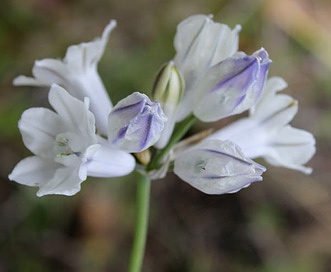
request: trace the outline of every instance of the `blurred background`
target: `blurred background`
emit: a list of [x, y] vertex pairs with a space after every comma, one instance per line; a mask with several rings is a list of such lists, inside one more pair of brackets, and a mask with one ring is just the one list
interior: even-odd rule
[[222, 22], [232, 27], [241, 23], [240, 49], [250, 54], [262, 46], [267, 49], [273, 62], [268, 75], [283, 77], [290, 85], [284, 92], [296, 98], [301, 105], [292, 125], [313, 132], [317, 140], [317, 153], [309, 164], [315, 171], [309, 176], [290, 170], [269, 166], [262, 161], [268, 168], [263, 181], [235, 194], [212, 196], [203, 194], [170, 174], [166, 180], [155, 181], [152, 186], [150, 225], [143, 271], [182, 272], [297, 272], [331, 272], [331, 158], [331, 2], [327, 0], [254, 0], [250, 1], [236, 0], [139, 0], [133, 1], [93, 0], [1, 0], [0, 7], [0, 236], [0, 271], [115, 271], [126, 271], [130, 253], [134, 223], [135, 185], [135, 174], [119, 179], [102, 180], [90, 179], [83, 183], [81, 192], [72, 197], [57, 196], [35, 197], [36, 188], [26, 187], [9, 181], [7, 177], [17, 162], [30, 154], [23, 144], [16, 124], [23, 111], [32, 106], [47, 106], [47, 92], [33, 88], [12, 86], [12, 79], [19, 74], [30, 75], [34, 60], [46, 58], [62, 58], [68, 46], [91, 40], [100, 35], [110, 19], [116, 19], [119, 25], [112, 34], [105, 53], [99, 65], [99, 71], [114, 103], [133, 91], [150, 92], [158, 67], [174, 57], [173, 40], [178, 22], [193, 14], [214, 14], [215, 21]]

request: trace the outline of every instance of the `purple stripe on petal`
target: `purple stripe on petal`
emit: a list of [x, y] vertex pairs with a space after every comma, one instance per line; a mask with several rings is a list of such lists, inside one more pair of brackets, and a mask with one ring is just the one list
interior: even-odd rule
[[130, 110], [138, 113], [139, 111], [140, 113], [142, 106], [143, 108], [144, 102], [142, 99], [141, 101], [139, 101], [135, 103], [125, 106], [119, 107], [115, 107], [111, 113], [112, 114], [125, 111]]
[[244, 95], [239, 97], [236, 101], [233, 107], [232, 111], [242, 103], [246, 97], [246, 92]]
[[[239, 83], [246, 82], [243, 84], [249, 84], [251, 81], [251, 75], [254, 75], [254, 70], [257, 70], [258, 61], [256, 57], [250, 56], [246, 56], [242, 58], [230, 58], [218, 64], [219, 65], [224, 65], [224, 69], [229, 69], [231, 65], [231, 71], [224, 75], [223, 77], [211, 91], [211, 93], [230, 86], [235, 85]], [[234, 81], [233, 83], [230, 81]]]
[[140, 144], [140, 148], [141, 150], [145, 149], [147, 145], [152, 137], [152, 124], [154, 117], [151, 113], [147, 118], [145, 127], [144, 132], [141, 138]]
[[211, 153], [219, 155], [228, 157], [236, 160], [248, 165], [249, 165], [253, 164], [250, 162], [237, 157], [237, 156], [227, 153], [215, 150], [207, 149], [201, 149], [201, 150]]
[[128, 127], [122, 127], [124, 128], [120, 128], [117, 134], [117, 136], [113, 141], [113, 143], [115, 143], [119, 140], [125, 138], [125, 137]]

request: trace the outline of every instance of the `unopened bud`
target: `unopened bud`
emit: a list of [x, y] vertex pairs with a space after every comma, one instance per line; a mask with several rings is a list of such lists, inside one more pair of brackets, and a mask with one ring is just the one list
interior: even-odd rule
[[181, 102], [184, 90], [184, 81], [182, 75], [172, 61], [170, 61], [163, 66], [159, 72], [155, 81], [152, 93], [154, 100], [159, 101], [165, 114], [168, 118], [164, 131], [159, 141], [154, 145], [158, 148], [163, 148], [167, 143], [173, 131], [175, 125], [177, 108], [180, 103]]
[[171, 60], [170, 62], [164, 65], [159, 72], [155, 81], [152, 93], [153, 99], [160, 102], [162, 107], [167, 115], [167, 107], [173, 108], [178, 105], [181, 100], [183, 94], [184, 88], [184, 81], [181, 74], [177, 68]]
[[210, 140], [206, 140], [177, 156], [174, 162], [174, 173], [190, 185], [203, 192], [209, 194], [216, 194], [233, 193], [248, 186], [253, 182], [262, 180], [262, 174], [266, 169], [265, 167], [256, 163], [245, 156], [237, 145], [230, 141]]
[[160, 105], [160, 103], [151, 101], [146, 95], [136, 92], [135, 92], [117, 103], [109, 115], [108, 122], [108, 139], [112, 145], [122, 150], [129, 152], [140, 152], [151, 146], [158, 141], [163, 131], [167, 118], [164, 114]]

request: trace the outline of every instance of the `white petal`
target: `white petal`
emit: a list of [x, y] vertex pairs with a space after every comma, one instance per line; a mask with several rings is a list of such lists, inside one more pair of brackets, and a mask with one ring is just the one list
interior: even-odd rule
[[272, 77], [267, 80], [265, 88], [270, 92], [272, 93], [276, 93], [284, 89], [289, 85], [287, 83], [283, 78], [279, 77]]
[[53, 158], [54, 156], [53, 147], [56, 136], [59, 132], [63, 129], [61, 120], [57, 114], [47, 109], [43, 108], [32, 108], [27, 110], [23, 113], [21, 118], [19, 122], [19, 128], [22, 135], [23, 142], [28, 149], [35, 154], [44, 157]]
[[297, 170], [307, 174], [309, 174], [313, 171], [311, 169], [302, 165], [307, 163], [315, 153], [316, 150], [315, 145], [315, 140], [312, 134], [306, 131], [288, 126], [287, 126], [278, 131], [275, 137], [274, 141], [269, 144], [269, 148], [268, 152], [264, 156], [267, 162], [276, 166], [281, 166]]
[[55, 83], [60, 85], [64, 85], [67, 81], [68, 76], [71, 72], [68, 68], [61, 60], [55, 59], [42, 59], [44, 60], [40, 60], [36, 61], [32, 71], [32, 73], [36, 79], [37, 79], [48, 84], [49, 86]]
[[252, 159], [255, 158], [260, 157], [265, 154], [268, 147], [270, 137], [273, 137], [273, 133], [268, 129], [267, 129], [257, 121], [253, 119], [249, 118], [242, 118], [219, 130], [215, 132], [206, 138], [206, 140], [211, 139], [226, 140], [230, 140], [238, 145], [241, 149], [245, 156]]
[[42, 87], [49, 86], [49, 84], [44, 82], [42, 82], [37, 79], [32, 77], [29, 77], [21, 75], [14, 78], [13, 83], [14, 86], [29, 86]]
[[62, 165], [60, 166], [65, 166], [70, 168], [74, 168], [78, 166], [76, 165], [81, 165], [82, 163], [82, 159], [81, 157], [76, 155], [77, 154], [71, 154], [67, 155], [59, 155], [53, 159], [57, 162]]
[[293, 119], [296, 114], [298, 110], [298, 102], [291, 97], [287, 95], [281, 94], [272, 96], [269, 100], [261, 101], [255, 109], [254, 113], [251, 117], [270, 127], [280, 127], [285, 125], [289, 123]]
[[99, 38], [91, 42], [86, 43], [82, 43], [78, 45], [74, 45], [69, 47], [67, 51], [65, 56], [64, 61], [67, 64], [73, 69], [84, 74], [84, 70], [90, 68], [90, 66], [96, 66], [98, 62], [101, 58], [104, 52], [105, 48], [110, 36], [111, 31], [116, 27], [116, 21], [112, 20], [106, 27], [101, 38]]
[[78, 76], [74, 75], [70, 77], [71, 81], [67, 90], [70, 94], [82, 101], [83, 101], [85, 97], [88, 97], [90, 101], [90, 111], [95, 115], [97, 129], [101, 132], [99, 133], [106, 135], [107, 131], [108, 116], [111, 111], [112, 107], [112, 103], [106, 90], [98, 73], [96, 69], [89, 69], [86, 73]]
[[76, 165], [78, 166], [72, 168], [70, 167], [64, 167], [58, 168], [55, 172], [54, 177], [50, 180], [46, 181], [43, 183], [39, 184], [40, 189], [37, 193], [37, 196], [42, 196], [52, 194], [59, 194], [64, 195], [71, 196], [75, 194], [80, 191], [80, 184], [84, 181], [79, 178], [79, 171], [80, 165]]
[[133, 156], [125, 152], [120, 150], [116, 150], [106, 146], [103, 146], [95, 152], [95, 150], [92, 151], [94, 155], [89, 156], [88, 160], [86, 164], [87, 169], [87, 173], [89, 176], [100, 177], [115, 177], [127, 175], [133, 171], [135, 167], [135, 160]]
[[9, 176], [9, 179], [17, 182], [24, 185], [31, 186], [39, 186], [52, 179], [56, 170], [60, 165], [54, 161], [35, 156], [31, 156], [33, 157], [28, 157], [22, 160], [17, 164], [12, 172]]
[[213, 22], [210, 16], [200, 15], [194, 15], [185, 20], [178, 25], [174, 43], [177, 53], [174, 60], [184, 75], [185, 79], [189, 80], [192, 74], [197, 74], [215, 64], [232, 55], [238, 50], [238, 33], [240, 29], [239, 26], [232, 30], [226, 25]]
[[261, 95], [256, 105], [250, 109], [250, 114], [252, 117], [255, 113], [256, 108], [257, 108], [261, 105], [263, 105], [269, 101], [274, 99], [275, 96], [277, 92], [286, 88], [287, 86], [287, 82], [283, 79], [280, 77], [272, 77], [268, 79], [267, 79]]
[[62, 119], [66, 125], [68, 131], [72, 131], [83, 137], [87, 147], [88, 145], [96, 143], [95, 132], [95, 120], [93, 114], [89, 111], [84, 103], [68, 94], [64, 89], [57, 85], [52, 85], [51, 89], [49, 93], [49, 101], [52, 106]]
[[161, 149], [165, 147], [169, 141], [171, 137], [174, 130], [176, 121], [174, 116], [167, 116], [168, 119], [163, 130], [160, 138], [154, 146], [159, 149]]

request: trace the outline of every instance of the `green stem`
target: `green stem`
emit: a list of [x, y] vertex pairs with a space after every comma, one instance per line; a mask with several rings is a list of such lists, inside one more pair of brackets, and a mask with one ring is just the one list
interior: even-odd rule
[[129, 272], [140, 272], [142, 265], [144, 256], [148, 224], [149, 207], [150, 197], [150, 192], [151, 182], [148, 177], [139, 173], [139, 178], [137, 184], [136, 214], [136, 218], [134, 238], [130, 261], [129, 266]]

